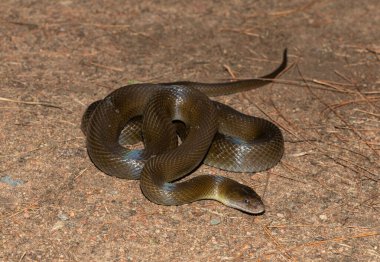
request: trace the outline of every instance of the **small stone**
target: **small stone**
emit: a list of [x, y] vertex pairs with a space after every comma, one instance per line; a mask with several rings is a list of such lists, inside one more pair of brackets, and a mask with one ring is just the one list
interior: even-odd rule
[[57, 221], [53, 226], [51, 230], [51, 231], [55, 231], [60, 229], [64, 227], [65, 223], [62, 221]]
[[13, 179], [12, 177], [8, 176], [2, 176], [4, 177], [0, 177], [0, 182], [7, 184], [13, 187], [14, 187], [24, 184], [24, 181], [17, 179]]
[[65, 221], [69, 219], [67, 215], [64, 213], [60, 211], [58, 215], [58, 218], [63, 221]]
[[111, 190], [110, 193], [112, 195], [117, 195], [120, 193], [116, 190]]
[[221, 220], [218, 218], [213, 218], [213, 220], [212, 218], [210, 222], [211, 224], [212, 225], [216, 225], [220, 224]]
[[66, 6], [68, 6], [72, 4], [72, 1], [68, 0], [69, 1], [60, 1], [60, 4]]
[[327, 216], [323, 214], [318, 217], [322, 220], [327, 220]]

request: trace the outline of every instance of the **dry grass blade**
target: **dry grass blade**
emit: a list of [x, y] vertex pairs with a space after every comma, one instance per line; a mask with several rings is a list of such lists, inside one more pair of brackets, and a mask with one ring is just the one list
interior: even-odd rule
[[[341, 157], [333, 157], [329, 155], [326, 152], [325, 156], [333, 161], [337, 164], [344, 167], [349, 169], [354, 172], [366, 177], [367, 178], [375, 182], [379, 182], [379, 180], [378, 175], [377, 175], [363, 167], [354, 163], [350, 160], [346, 160]], [[360, 172], [349, 166], [349, 164], [353, 165], [353, 166], [366, 172], [370, 174], [369, 175], [365, 173]], [[346, 163], [343, 163], [337, 160], [340, 160]]]
[[17, 100], [1, 97], [0, 96], [0, 101], [10, 102], [15, 103], [23, 104], [34, 105], [38, 105], [42, 106], [56, 108], [61, 109], [63, 108], [59, 106], [54, 104], [50, 103], [35, 101], [27, 101]]
[[360, 112], [367, 114], [377, 117], [380, 117], [380, 114], [377, 114], [363, 110], [357, 109], [354, 110]]
[[225, 68], [232, 78], [233, 79], [235, 80], [236, 78], [236, 76], [233, 71], [230, 67], [231, 66], [229, 66], [225, 64], [222, 66]]
[[[330, 106], [331, 108], [336, 109], [340, 107], [343, 107], [351, 104], [362, 103], [369, 103], [373, 102], [378, 101], [380, 100], [380, 97], [367, 97], [365, 98], [353, 100], [343, 101], [342, 102], [331, 105]], [[326, 108], [319, 114], [321, 115], [325, 115], [326, 113], [330, 108]]]
[[23, 259], [26, 255], [27, 252], [25, 251], [22, 255], [19, 260], [19, 262], [23, 260]]
[[[366, 144], [368, 148], [372, 150], [378, 157], [380, 157], [379, 153], [368, 143], [363, 139], [361, 134], [350, 124], [339, 114], [338, 115], [337, 111], [328, 104], [322, 100], [320, 98], [318, 95], [316, 95], [308, 84], [306, 80], [305, 81], [310, 93], [322, 104], [326, 107], [330, 109], [338, 119], [342, 122], [348, 127], [349, 127], [352, 132], [362, 141]], [[298, 66], [297, 65], [297, 70], [301, 77], [304, 79], [303, 75], [300, 70]]]
[[97, 63], [92, 62], [88, 62], [90, 63], [88, 64], [96, 67], [105, 69], [119, 72], [123, 72], [124, 70], [124, 69], [116, 67], [108, 66]]
[[253, 103], [256, 108], [268, 118], [274, 123], [279, 126], [290, 134], [297, 138], [299, 137], [297, 135], [294, 131], [290, 129], [286, 126], [282, 124], [277, 121], [267, 113], [259, 106], [255, 103]]
[[270, 12], [269, 15], [274, 16], [287, 16], [295, 13], [304, 11], [309, 8], [313, 6], [314, 4], [318, 2], [318, 0], [314, 0], [307, 4], [296, 8], [287, 10], [274, 12]]
[[244, 35], [251, 36], [260, 37], [260, 35], [252, 32], [251, 31], [250, 29], [241, 30], [239, 29], [225, 28], [227, 29], [222, 29], [219, 31], [224, 32], [230, 32], [244, 34]]
[[294, 261], [294, 260], [291, 255], [287, 252], [280, 242], [272, 235], [271, 231], [270, 231], [268, 226], [264, 226], [262, 227], [265, 233], [271, 240], [274, 243], [281, 253], [287, 260]]
[[347, 91], [337, 86], [337, 84], [329, 83], [331, 82], [321, 80], [313, 79], [311, 81], [317, 84], [318, 84], [330, 87], [339, 91], [343, 92]]
[[[321, 227], [325, 228], [332, 227], [336, 228], [336, 226], [334, 225], [316, 224], [277, 224], [279, 225], [275, 225], [267, 226], [267, 228], [295, 228], [308, 227], [313, 228], [313, 227], [317, 228], [321, 228]], [[367, 230], [374, 229], [369, 227], [350, 226], [342, 226], [343, 228], [358, 229], [363, 230]]]
[[305, 247], [309, 247], [313, 246], [314, 247], [326, 244], [333, 242], [340, 242], [352, 239], [362, 238], [366, 237], [370, 237], [380, 235], [380, 232], [366, 232], [364, 233], [358, 234], [356, 235], [339, 237], [323, 240], [318, 241], [314, 241], [299, 245], [287, 250], [288, 252], [291, 251], [301, 248]]

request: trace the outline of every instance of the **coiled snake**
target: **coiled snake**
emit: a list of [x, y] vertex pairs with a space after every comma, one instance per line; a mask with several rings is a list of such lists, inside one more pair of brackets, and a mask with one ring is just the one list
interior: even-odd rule
[[[236, 172], [256, 172], [268, 169], [278, 163], [283, 154], [284, 148], [283, 136], [279, 128], [267, 120], [243, 114], [226, 105], [210, 100], [208, 96], [217, 96], [250, 90], [267, 84], [287, 67], [287, 54], [285, 49], [282, 64], [271, 73], [260, 78], [221, 83], [178, 82], [158, 84], [136, 84], [124, 86], [114, 91], [103, 99], [92, 103], [83, 114], [81, 127], [86, 137], [87, 151], [92, 161], [100, 170], [109, 175], [127, 179], [139, 179], [142, 192], [152, 202], [165, 205], [180, 205], [203, 199], [212, 199], [250, 214], [259, 214], [264, 212], [264, 203], [254, 190], [231, 179], [221, 176], [201, 175], [182, 182], [176, 182], [193, 171], [202, 163], [225, 170]], [[143, 140], [144, 150], [129, 149], [121, 144], [132, 144]]]

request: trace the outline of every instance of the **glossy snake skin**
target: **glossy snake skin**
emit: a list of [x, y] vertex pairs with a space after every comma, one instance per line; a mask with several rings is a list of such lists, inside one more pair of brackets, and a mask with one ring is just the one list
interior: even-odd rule
[[[93, 163], [102, 171], [108, 175], [126, 179], [139, 179], [142, 192], [152, 202], [164, 205], [180, 205], [203, 199], [212, 199], [250, 214], [259, 214], [264, 212], [264, 204], [254, 190], [231, 179], [222, 176], [200, 175], [183, 182], [177, 181], [192, 172], [202, 163], [225, 170], [236, 172], [256, 172], [268, 169], [278, 163], [284, 153], [284, 143], [282, 134], [279, 128], [267, 120], [243, 114], [226, 105], [210, 100], [209, 97], [229, 94], [251, 90], [269, 83], [286, 68], [287, 54], [285, 49], [282, 64], [271, 73], [260, 78], [221, 83], [178, 82], [158, 84], [136, 84], [124, 86], [114, 91], [103, 99], [92, 103], [87, 109], [82, 118], [82, 130], [85, 134], [88, 153]], [[143, 140], [144, 150], [129, 149], [125, 144], [132, 144]]]

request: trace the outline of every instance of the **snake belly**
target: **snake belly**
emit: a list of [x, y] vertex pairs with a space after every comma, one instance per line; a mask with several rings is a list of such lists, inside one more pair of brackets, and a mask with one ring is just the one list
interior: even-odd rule
[[[204, 199], [216, 200], [228, 206], [250, 214], [259, 214], [265, 211], [264, 205], [259, 195], [251, 188], [226, 177], [207, 175], [200, 175], [182, 182], [177, 181], [193, 171], [202, 163], [228, 171], [239, 172], [258, 172], [272, 167], [280, 161], [284, 151], [284, 143], [282, 133], [276, 125], [264, 119], [243, 114], [224, 104], [210, 100], [209, 97], [229, 94], [251, 90], [269, 83], [287, 67], [287, 53], [285, 49], [281, 65], [271, 73], [259, 78], [220, 83], [177, 82], [157, 84], [136, 84], [124, 86], [114, 91], [102, 100], [96, 101], [89, 106], [82, 117], [81, 129], [86, 136], [86, 145], [89, 156], [97, 168], [108, 175], [126, 179], [139, 179], [142, 192], [152, 202], [164, 205], [180, 205]], [[123, 144], [132, 144], [143, 140], [144, 150], [129, 149]], [[177, 142], [179, 136], [182, 143]]]

